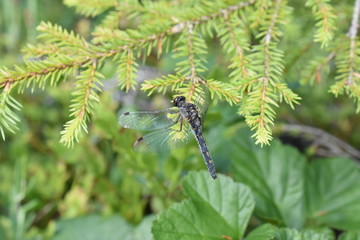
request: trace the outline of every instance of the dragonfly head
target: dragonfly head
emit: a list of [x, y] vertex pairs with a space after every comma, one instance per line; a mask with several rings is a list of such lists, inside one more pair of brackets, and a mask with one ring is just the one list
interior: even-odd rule
[[177, 96], [179, 97], [175, 97], [173, 101], [174, 105], [174, 106], [179, 107], [180, 107], [186, 102], [186, 98], [183, 96]]

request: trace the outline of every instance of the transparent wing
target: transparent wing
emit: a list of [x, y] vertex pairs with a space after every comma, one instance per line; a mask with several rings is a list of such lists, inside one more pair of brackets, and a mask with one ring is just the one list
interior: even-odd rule
[[182, 132], [180, 129], [180, 123], [175, 125], [170, 128], [162, 129], [157, 130], [146, 135], [140, 138], [135, 142], [134, 147], [134, 151], [144, 153], [147, 152], [157, 152], [168, 151], [175, 148], [181, 147], [185, 145], [194, 137], [190, 126], [187, 122], [183, 122]]
[[169, 108], [161, 110], [155, 111], [149, 111], [127, 112], [122, 114], [119, 118], [119, 124], [124, 127], [127, 128], [147, 131], [169, 127], [177, 122], [179, 118], [179, 109], [175, 107]]
[[206, 115], [209, 103], [209, 91], [203, 84], [199, 85], [195, 88], [195, 92], [193, 98], [193, 103], [197, 106], [198, 110], [202, 122], [203, 124]]

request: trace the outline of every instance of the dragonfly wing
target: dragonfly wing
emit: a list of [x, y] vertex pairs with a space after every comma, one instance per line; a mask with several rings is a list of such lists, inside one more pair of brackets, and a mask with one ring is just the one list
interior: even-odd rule
[[180, 130], [174, 128], [181, 124], [177, 124], [171, 128], [161, 129], [157, 130], [146, 135], [140, 138], [135, 142], [134, 147], [134, 151], [143, 153], [150, 152], [157, 152], [168, 151], [186, 145], [193, 137], [190, 127], [190, 125], [186, 123], [187, 124], [183, 124], [182, 131], [178, 131]]
[[191, 102], [195, 104], [197, 108], [202, 123], [203, 123], [206, 115], [209, 103], [210, 94], [209, 91], [204, 85], [200, 84], [196, 86], [194, 94], [192, 97]]
[[179, 115], [179, 109], [175, 107], [169, 108], [161, 110], [155, 111], [149, 111], [127, 112], [122, 114], [119, 118], [119, 124], [124, 127], [127, 128], [147, 131], [169, 127], [177, 122]]

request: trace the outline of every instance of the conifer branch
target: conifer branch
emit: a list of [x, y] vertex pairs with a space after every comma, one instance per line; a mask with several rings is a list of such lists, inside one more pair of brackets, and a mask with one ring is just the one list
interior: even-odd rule
[[315, 26], [317, 27], [317, 29], [315, 35], [315, 42], [319, 42], [321, 43], [321, 47], [327, 47], [328, 43], [332, 40], [334, 35], [335, 25], [334, 21], [336, 17], [331, 6], [329, 4], [329, 0], [307, 0], [305, 5], [311, 7], [314, 14], [317, 22]]
[[[187, 35], [188, 39], [187, 43], [188, 57], [191, 78], [195, 79], [197, 76], [197, 66], [195, 66], [195, 58], [193, 42], [193, 36], [194, 32], [193, 29], [193, 25], [189, 25], [188, 28]], [[198, 45], [200, 46], [204, 46], [204, 42], [203, 42]], [[181, 74], [181, 71], [177, 71], [180, 72]], [[186, 75], [186, 72], [185, 73]]]
[[[94, 38], [93, 42], [99, 44], [104, 43], [103, 46], [107, 48], [108, 54], [104, 56], [109, 57], [130, 48], [133, 49], [143, 48], [149, 46], [156, 46], [156, 43], [169, 37], [189, 30], [190, 25], [194, 30], [198, 25], [205, 24], [215, 19], [222, 18], [223, 14], [231, 14], [255, 3], [255, 0], [248, 0], [250, 1], [238, 3], [234, 5], [223, 3], [221, 3], [223, 8], [218, 8], [215, 4], [215, 7], [210, 4], [208, 11], [199, 10], [195, 7], [189, 9], [189, 11], [182, 11], [184, 15], [181, 15], [155, 25], [145, 23], [139, 26], [138, 30], [129, 30], [123, 32], [119, 30], [110, 31], [107, 29], [101, 28], [96, 28], [94, 32]], [[210, 2], [204, 1], [198, 4], [208, 6]], [[115, 36], [123, 36], [123, 38], [115, 38]]]
[[128, 49], [126, 53], [125, 51], [120, 58], [119, 63], [118, 69], [119, 77], [119, 85], [121, 89], [125, 89], [127, 93], [131, 87], [134, 90], [137, 83], [135, 79], [138, 65], [135, 61], [134, 55], [132, 51], [133, 50]]
[[263, 21], [263, 19], [266, 14], [268, 8], [272, 5], [272, 1], [270, 0], [258, 0], [255, 5], [257, 10], [256, 13], [256, 18], [254, 22], [252, 23], [251, 27], [253, 28], [257, 28]]
[[164, 94], [169, 87], [171, 87], [171, 91], [172, 90], [176, 89], [182, 86], [182, 84], [189, 80], [189, 78], [184, 77], [181, 75], [171, 75], [170, 73], [170, 75], [162, 77], [163, 78], [158, 78], [150, 80], [146, 80], [142, 85], [142, 86], [141, 90], [148, 91], [150, 96], [154, 91], [161, 92]]
[[[207, 12], [194, 10], [184, 16], [179, 16], [182, 21], [174, 17], [169, 21], [164, 21], [156, 25], [142, 24], [137, 31], [133, 30], [124, 31], [105, 29], [100, 27], [95, 30], [93, 42], [101, 45], [106, 48], [106, 52], [97, 54], [100, 57], [106, 57], [117, 56], [128, 49], [135, 51], [139, 49], [144, 49], [147, 56], [155, 45], [158, 51], [158, 55], [161, 54], [163, 46], [168, 46], [168, 37], [180, 33], [184, 34], [186, 32], [191, 35], [192, 29], [201, 24], [205, 24], [214, 19], [221, 17], [224, 13], [229, 14], [234, 13], [240, 9], [248, 6], [254, 3], [254, 0], [250, 0], [247, 2], [241, 2], [235, 5], [230, 5], [222, 4], [222, 9], [211, 7]], [[195, 36], [194, 43], [198, 45], [203, 43], [203, 39], [199, 36]], [[199, 67], [200, 72], [204, 66]], [[188, 43], [191, 43], [191, 39], [189, 39]], [[192, 54], [188, 55], [191, 59]], [[189, 75], [183, 73], [179, 72], [184, 75]], [[202, 47], [206, 46], [204, 43]]]
[[360, 111], [360, 84], [355, 84], [357, 85], [353, 84], [355, 85], [349, 86], [349, 88], [350, 94], [349, 94], [351, 98], [352, 98], [356, 105], [356, 112], [359, 113]]
[[193, 29], [193, 25], [189, 25], [186, 30], [180, 37], [176, 43], [177, 48], [175, 50], [176, 54], [173, 57], [179, 59], [183, 58], [183, 60], [178, 62], [175, 71], [182, 75], [188, 76], [192, 79], [197, 79], [200, 73], [204, 72], [207, 70], [204, 64], [206, 63], [205, 54], [207, 53], [206, 46], [204, 39]]
[[[187, 6], [183, 5], [182, 4], [183, 7], [178, 8], [174, 8], [174, 2], [168, 1], [147, 1], [145, 6], [141, 8], [136, 9], [138, 19], [140, 22], [140, 26], [142, 23], [155, 24], [156, 24], [163, 21], [167, 21], [172, 18], [181, 14], [181, 13], [184, 9], [187, 10]], [[133, 6], [137, 4], [129, 4]], [[142, 6], [138, 4], [137, 6]]]
[[278, 107], [278, 104], [283, 98], [292, 108], [294, 103], [298, 103], [299, 97], [289, 89], [281, 81], [281, 77], [283, 69], [283, 52], [276, 48], [280, 37], [282, 33], [279, 29], [279, 25], [284, 23], [283, 20], [287, 13], [286, 1], [282, 0], [276, 0], [273, 6], [266, 2], [262, 2], [268, 6], [267, 15], [263, 17], [260, 28], [261, 32], [257, 36], [262, 42], [258, 45], [253, 46], [253, 52], [250, 56], [252, 66], [252, 74], [249, 79], [242, 82], [239, 86], [240, 89], [249, 91], [240, 106], [239, 113], [245, 116], [246, 122], [255, 132], [253, 136], [256, 138], [256, 142], [262, 144], [268, 144], [271, 139], [271, 124], [272, 126], [276, 115], [273, 107]]
[[[188, 89], [187, 94], [188, 92], [187, 98], [190, 102], [194, 102], [196, 91], [196, 87], [198, 83], [198, 81], [199, 80], [195, 79], [194, 80], [189, 82], [188, 85]], [[182, 90], [177, 90], [180, 91]]]
[[131, 41], [133, 41], [133, 38], [125, 31], [124, 31], [117, 29], [113, 29], [101, 27], [97, 27], [93, 33], [92, 34], [93, 38], [92, 39], [92, 43], [100, 45], [101, 44], [105, 45], [109, 44], [113, 44], [126, 45], [130, 47]]
[[38, 38], [43, 40], [47, 43], [55, 45], [59, 47], [65, 47], [74, 51], [73, 53], [76, 54], [88, 54], [90, 49], [90, 47], [86, 40], [75, 34], [71, 31], [69, 32], [64, 29], [60, 26], [56, 25], [52, 25], [50, 22], [46, 23], [45, 22], [41, 22], [39, 26], [37, 28], [38, 31], [42, 32], [38, 37]]
[[245, 79], [240, 83], [234, 87], [236, 89], [242, 94], [244, 95], [245, 94], [252, 91], [255, 85], [256, 86], [259, 79], [255, 78], [248, 78], [246, 79]]
[[230, 59], [231, 63], [229, 67], [232, 71], [229, 76], [234, 84], [240, 83], [248, 77], [249, 73], [248, 64], [249, 64], [249, 60], [245, 52], [249, 51], [248, 33], [244, 31], [245, 26], [240, 18], [236, 14], [228, 15], [228, 13], [224, 13], [224, 17], [219, 25], [216, 30], [219, 37], [222, 45]]
[[167, 32], [169, 25], [168, 23], [164, 23], [156, 26], [152, 26], [144, 25], [139, 27], [139, 30], [129, 30], [125, 31], [105, 29], [100, 27], [96, 28], [93, 34], [94, 37], [93, 42], [101, 46], [107, 50], [102, 53], [98, 53], [98, 56], [107, 57], [112, 57], [122, 53], [130, 49], [134, 51], [143, 50], [148, 55], [153, 47], [156, 46], [159, 41], [165, 41], [169, 33]]
[[97, 70], [97, 61], [93, 60], [91, 65], [81, 72], [79, 76], [77, 77], [76, 88], [73, 94], [74, 98], [70, 107], [71, 115], [69, 116], [73, 118], [64, 125], [64, 129], [61, 133], [61, 137], [60, 142], [64, 144], [69, 147], [74, 145], [74, 141], [79, 142], [79, 139], [82, 135], [82, 131], [85, 131], [87, 134], [87, 122], [92, 114], [94, 110], [94, 106], [99, 100], [98, 96], [97, 91], [101, 91], [102, 84], [98, 78], [104, 78]]
[[350, 86], [354, 84], [354, 79], [353, 81], [355, 70], [355, 58], [359, 56], [356, 55], [356, 38], [358, 30], [359, 24], [360, 4], [360, 0], [356, 0], [355, 3], [353, 16], [350, 29], [349, 32], [350, 41], [349, 60], [349, 72], [348, 81], [345, 83]]
[[[236, 4], [226, 3], [224, 1], [220, 1], [213, 4], [209, 1], [203, 0], [204, 1], [200, 1], [198, 6], [203, 6], [208, 7], [208, 9], [204, 8], [199, 8], [202, 10], [198, 10], [196, 7], [192, 7], [189, 12], [184, 12], [183, 18], [184, 17], [188, 19], [184, 24], [186, 25], [190, 24], [191, 25], [198, 25], [212, 20], [221, 18], [225, 14], [231, 15], [231, 14], [256, 3], [256, 0], [250, 0], [242, 2], [237, 2]], [[216, 4], [220, 4], [221, 5], [216, 5]], [[205, 12], [206, 14], [203, 13]]]
[[[117, 1], [117, 3], [113, 4], [113, 7], [109, 6], [110, 11], [108, 11], [102, 20], [99, 27], [116, 30], [119, 29], [121, 24], [122, 20], [126, 19], [127, 20], [136, 19], [136, 21], [139, 21], [139, 26], [143, 24], [143, 23], [147, 23], [147, 21], [141, 21], [141, 17], [146, 15], [148, 6], [146, 8], [140, 4], [139, 4], [138, 0], [124, 0], [120, 1]], [[151, 19], [155, 19], [158, 17], [154, 17]]]
[[116, 0], [64, 0], [64, 4], [65, 4], [70, 7], [75, 7], [77, 12], [83, 15], [90, 17], [94, 17], [102, 13], [108, 9], [112, 7], [117, 7], [118, 5], [118, 1]]
[[70, 54], [64, 51], [65, 50], [64, 48], [60, 48], [57, 46], [50, 44], [36, 44], [38, 45], [27, 44], [26, 47], [23, 48], [22, 51], [25, 55], [26, 58], [40, 58], [56, 54], [61, 52], [64, 54]]
[[221, 82], [212, 80], [207, 80], [204, 84], [209, 90], [211, 94], [211, 98], [214, 98], [214, 95], [218, 96], [219, 100], [220, 99], [224, 98], [230, 105], [237, 104], [240, 102], [240, 98], [238, 90], [231, 84]]
[[[355, 1], [353, 16], [351, 25], [349, 31], [348, 36], [344, 40], [339, 43], [340, 50], [337, 56], [337, 70], [338, 74], [336, 77], [337, 82], [331, 86], [330, 91], [336, 96], [346, 93], [353, 99], [356, 105], [356, 112], [360, 112], [360, 73], [359, 75], [360, 63], [359, 55], [360, 45], [359, 40], [357, 36], [358, 26], [359, 26], [360, 0]], [[344, 45], [345, 42], [348, 45]]]
[[[16, 101], [10, 94], [10, 93], [12, 89], [16, 83], [10, 81], [8, 82], [7, 82], [3, 90], [0, 95], [0, 132], [3, 139], [4, 141], [5, 139], [5, 129], [6, 129], [12, 133], [13, 133], [18, 129], [16, 125], [20, 120], [20, 119], [17, 115], [14, 110], [15, 110], [19, 111], [21, 107], [21, 104]], [[0, 69], [1, 74], [5, 75], [9, 73], [4, 69]]]
[[32, 84], [34, 89], [36, 83], [40, 88], [44, 88], [48, 80], [50, 80], [50, 85], [54, 85], [65, 75], [69, 74], [76, 68], [89, 62], [89, 59], [84, 60], [81, 58], [69, 58], [65, 56], [61, 55], [57, 55], [56, 57], [52, 57], [42, 61], [25, 61], [25, 67], [15, 66], [15, 70], [4, 70], [0, 75], [0, 88], [4, 87], [10, 83], [20, 83], [20, 90], [27, 88]]
[[270, 100], [271, 89], [268, 85], [271, 80], [271, 60], [272, 55], [270, 51], [271, 43], [271, 39], [276, 37], [276, 33], [274, 29], [277, 22], [281, 4], [281, 0], [276, 0], [275, 5], [274, 12], [270, 18], [270, 22], [266, 31], [266, 33], [263, 39], [263, 49], [264, 59], [263, 61], [264, 65], [263, 76], [259, 79], [262, 86], [260, 91], [259, 87], [249, 95], [252, 96], [256, 99], [260, 100], [260, 107], [257, 114], [251, 117], [247, 116], [246, 120], [248, 124], [253, 130], [257, 129], [253, 136], [257, 139], [257, 143], [265, 144], [269, 144], [269, 142], [272, 138], [269, 124], [272, 124], [273, 119], [275, 113], [270, 105], [270, 103], [277, 106], [276, 102]]
[[197, 76], [194, 80], [191, 76], [185, 77], [178, 75], [168, 75], [167, 77], [159, 78], [153, 80], [149, 80], [145, 81], [142, 85], [142, 90], [149, 91], [149, 95], [156, 91], [161, 92], [164, 94], [169, 87], [173, 90], [175, 90], [185, 96], [190, 100], [192, 99], [199, 85], [206, 87], [210, 92], [212, 98], [217, 97], [220, 99], [225, 99], [230, 105], [240, 103], [240, 98], [238, 90], [231, 84], [221, 82], [212, 80], [203, 80]]
[[[81, 66], [86, 66], [91, 60], [90, 56], [94, 53], [91, 46], [82, 38], [76, 35], [72, 32], [68, 32], [60, 27], [49, 23], [42, 22], [39, 26], [38, 29], [43, 32], [40, 36], [42, 38], [46, 41], [46, 48], [41, 52], [41, 45], [31, 47], [26, 50], [32, 51], [38, 54], [35, 56], [43, 57], [47, 54], [47, 59], [35, 61], [25, 61], [25, 66], [15, 66], [13, 70], [6, 70], [7, 74], [0, 74], [0, 88], [5, 86], [10, 82], [19, 83], [19, 90], [23, 90], [31, 85], [33, 89], [36, 85], [40, 88], [44, 88], [46, 84], [55, 85], [60, 79], [69, 74], [75, 69]], [[103, 56], [99, 53], [99, 58]]]
[[289, 89], [285, 83], [276, 83], [275, 88], [276, 86], [276, 89], [279, 93], [280, 96], [279, 97], [280, 102], [281, 102], [283, 98], [286, 104], [287, 103], [293, 110], [294, 108], [294, 104], [300, 104], [298, 101], [302, 99], [290, 89]]
[[127, 16], [124, 13], [123, 9], [118, 9], [111, 11], [105, 16], [100, 25], [101, 28], [110, 29], [116, 30], [119, 29], [120, 24], [120, 20], [122, 16]]

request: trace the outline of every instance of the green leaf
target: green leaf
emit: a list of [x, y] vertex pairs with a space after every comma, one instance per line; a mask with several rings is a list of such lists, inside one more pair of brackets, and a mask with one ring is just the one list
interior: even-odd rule
[[232, 172], [235, 179], [250, 186], [254, 194], [256, 202], [255, 213], [259, 216], [266, 219], [270, 219], [283, 225], [287, 226], [300, 228], [304, 222], [303, 189], [304, 180], [303, 179], [303, 174], [305, 163], [305, 159], [298, 151], [291, 147], [282, 145], [278, 142], [274, 141], [271, 146], [261, 148], [248, 140], [241, 134], [235, 134], [238, 136], [234, 140], [235, 147], [232, 152]]
[[275, 240], [334, 240], [334, 236], [331, 234], [329, 234], [329, 231], [324, 231], [308, 230], [304, 230], [300, 232], [299, 231], [295, 229], [284, 228], [277, 231]]
[[155, 239], [159, 240], [176, 239], [190, 240], [201, 239], [219, 239], [223, 234], [225, 232], [231, 231], [231, 228], [222, 222], [218, 222], [220, 218], [216, 217], [216, 212], [211, 209], [206, 209], [207, 205], [202, 207], [197, 205], [192, 200], [186, 200], [181, 203], [175, 204], [171, 208], [160, 214], [159, 218], [155, 221], [152, 229]]
[[234, 148], [231, 152], [234, 178], [250, 186], [255, 196], [256, 204], [255, 213], [260, 217], [285, 226], [301, 228], [306, 221], [306, 226], [327, 226], [344, 230], [358, 230], [360, 225], [360, 179], [359, 166], [351, 160], [342, 158], [324, 159], [315, 161], [307, 165], [304, 157], [293, 148], [277, 142], [268, 147], [260, 148], [244, 138], [242, 133], [238, 133], [234, 139]]
[[309, 215], [312, 220], [340, 229], [349, 230], [359, 230], [360, 222], [360, 179], [359, 166], [352, 161], [344, 158], [332, 158], [334, 159], [319, 160], [312, 162], [308, 167], [306, 173], [306, 201]]
[[[219, 181], [212, 181], [209, 177], [209, 173], [204, 171], [200, 173], [191, 173], [184, 179], [183, 186], [185, 191], [189, 197], [201, 204], [209, 204], [223, 219], [227, 221], [227, 224], [238, 231], [235, 235], [239, 236], [243, 236], [246, 226], [254, 207], [254, 203], [249, 188], [242, 184], [234, 183], [232, 179], [223, 176]], [[234, 211], [235, 208], [239, 211]]]
[[93, 215], [79, 218], [59, 221], [57, 224], [57, 234], [53, 240], [63, 240], [67, 239], [76, 240], [100, 240], [98, 239], [115, 240], [124, 239], [127, 234], [133, 229], [125, 220], [118, 216], [113, 216], [109, 218], [104, 218], [100, 216]]
[[216, 239], [227, 238], [238, 239], [242, 237], [255, 204], [249, 188], [239, 183], [234, 183], [230, 178], [220, 175], [217, 181], [210, 178], [208, 173], [204, 171], [199, 173], [190, 173], [185, 179], [183, 185], [186, 192], [190, 198], [180, 203], [174, 205], [159, 215], [158, 219], [155, 221], [152, 229], [155, 239], [159, 240], [164, 239], [180, 239], [184, 240], [207, 239]]
[[307, 229], [302, 231], [301, 230], [300, 234], [303, 240], [309, 240], [307, 239], [314, 240], [334, 240], [335, 238], [333, 233], [332, 230], [328, 229], [317, 229], [315, 230], [311, 229]]
[[341, 234], [339, 238], [339, 240], [360, 240], [360, 232], [348, 232]]
[[246, 240], [269, 240], [274, 239], [277, 228], [274, 226], [270, 224], [265, 224], [256, 228], [256, 229], [249, 233], [245, 239]]

